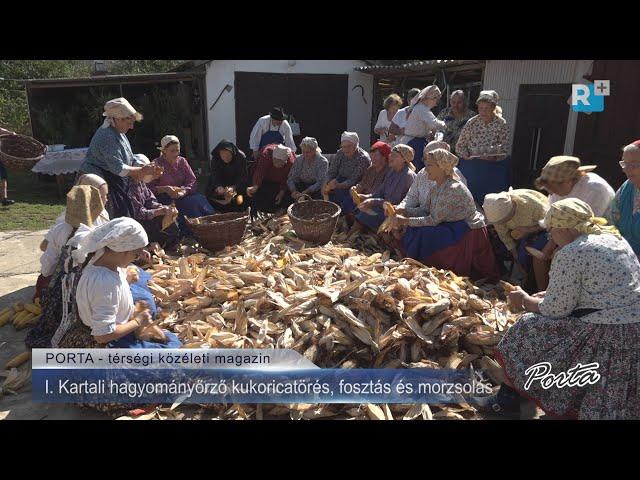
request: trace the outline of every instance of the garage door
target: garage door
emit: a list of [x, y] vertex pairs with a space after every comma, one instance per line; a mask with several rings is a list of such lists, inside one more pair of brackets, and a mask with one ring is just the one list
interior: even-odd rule
[[249, 151], [249, 137], [252, 129], [259, 117], [267, 114], [272, 107], [281, 106], [287, 115], [292, 115], [300, 125], [300, 135], [293, 138], [298, 146], [302, 137], [309, 136], [317, 138], [322, 150], [328, 153], [335, 152], [340, 142], [340, 134], [347, 128], [348, 75], [312, 74], [277, 74], [269, 73], [235, 72], [235, 83], [236, 142], [245, 153]]

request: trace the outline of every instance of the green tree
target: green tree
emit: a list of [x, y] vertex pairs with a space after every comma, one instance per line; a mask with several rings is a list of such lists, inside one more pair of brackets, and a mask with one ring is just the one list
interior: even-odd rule
[[108, 70], [108, 74], [134, 74], [157, 73], [162, 73], [174, 68], [184, 62], [184, 60], [114, 60], [109, 63]]
[[[93, 67], [92, 61], [88, 60], [0, 60], [0, 77], [6, 80], [0, 80], [0, 125], [17, 132], [30, 135], [31, 129], [25, 88], [21, 82], [15, 80], [87, 77], [91, 75]], [[165, 72], [184, 62], [184, 60], [116, 60], [110, 62], [108, 74], [129, 74], [158, 73]]]
[[6, 80], [0, 80], [0, 124], [19, 133], [30, 134], [31, 130], [27, 105], [26, 92], [24, 86], [17, 80], [30, 79], [65, 78], [88, 76], [90, 72], [90, 62], [79, 60], [0, 60], [0, 77]]

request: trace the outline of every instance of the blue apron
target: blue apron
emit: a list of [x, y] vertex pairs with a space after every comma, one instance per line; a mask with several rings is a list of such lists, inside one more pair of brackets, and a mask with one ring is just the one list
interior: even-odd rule
[[481, 160], [478, 158], [473, 158], [466, 160], [460, 158], [458, 168], [467, 180], [467, 186], [477, 204], [482, 205], [487, 194], [507, 191], [511, 183], [511, 178], [510, 163], [511, 157], [507, 156], [503, 161], [496, 162]]
[[[264, 146], [271, 144], [284, 144], [284, 137], [280, 132], [281, 124], [277, 131], [270, 130], [263, 134], [260, 141], [259, 147], [260, 151]], [[271, 123], [269, 127], [271, 129]]]
[[636, 255], [640, 255], [640, 212], [633, 214], [633, 209], [635, 186], [627, 179], [621, 188], [619, 199], [620, 218], [616, 225], [622, 235], [631, 246]]
[[384, 211], [382, 206], [375, 206], [372, 210], [375, 214], [375, 216], [370, 215], [361, 211], [356, 214], [356, 219], [362, 224], [366, 226], [375, 232], [377, 232], [378, 228], [381, 226], [385, 219]]
[[459, 242], [470, 229], [470, 228], [465, 220], [451, 222], [443, 222], [435, 226], [413, 227], [408, 227], [401, 241], [402, 248], [404, 252], [405, 256], [421, 261], [441, 250], [449, 247]]
[[407, 144], [414, 149], [414, 156], [413, 163], [416, 169], [416, 172], [419, 172], [424, 166], [424, 159], [423, 161], [424, 149], [427, 143], [426, 138], [415, 137]]
[[[340, 216], [346, 215], [347, 213], [351, 213], [356, 208], [351, 197], [349, 188], [345, 189], [335, 189], [329, 193], [329, 201], [335, 203], [340, 206], [341, 210]], [[346, 181], [346, 177], [339, 177], [335, 180], [339, 183]]]

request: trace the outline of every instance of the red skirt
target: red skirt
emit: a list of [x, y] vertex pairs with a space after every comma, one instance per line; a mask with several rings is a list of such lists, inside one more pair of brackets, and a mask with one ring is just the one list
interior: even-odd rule
[[42, 292], [48, 285], [51, 279], [51, 276], [47, 277], [45, 277], [41, 274], [40, 274], [37, 280], [37, 282], [35, 288], [35, 292], [31, 302], [35, 302], [35, 300], [41, 297]]
[[496, 282], [500, 277], [499, 269], [486, 227], [469, 230], [459, 242], [436, 252], [422, 261], [425, 265], [453, 271], [456, 275], [472, 277], [476, 279], [485, 278]]

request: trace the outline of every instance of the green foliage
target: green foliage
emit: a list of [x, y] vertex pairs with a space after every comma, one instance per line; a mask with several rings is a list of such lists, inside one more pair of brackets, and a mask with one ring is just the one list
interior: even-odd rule
[[134, 74], [157, 73], [166, 72], [184, 62], [184, 60], [115, 60], [109, 62], [108, 70], [108, 74]]
[[22, 84], [11, 79], [31, 79], [62, 78], [88, 76], [90, 72], [90, 65], [87, 61], [75, 60], [0, 60], [0, 78], [10, 79], [4, 81], [0, 80], [0, 124], [19, 133], [31, 134], [25, 89]]
[[[16, 132], [31, 135], [31, 129], [25, 88], [21, 83], [11, 79], [39, 79], [89, 77], [92, 72], [92, 62], [87, 60], [0, 60], [0, 77], [11, 80], [0, 80], [0, 125]], [[47, 143], [65, 143], [60, 139], [55, 141], [48, 136], [55, 137], [60, 130], [59, 124], [67, 125], [69, 135], [78, 137], [77, 144], [86, 144], [86, 139], [80, 141], [80, 137], [84, 138], [83, 125], [74, 125], [78, 122], [64, 123], [70, 119], [79, 117], [74, 114], [74, 109], [88, 108], [82, 105], [66, 104], [64, 108], [45, 113], [46, 123], [51, 122], [51, 125], [40, 125], [39, 130], [46, 132], [47, 139], [42, 139]], [[109, 62], [108, 74], [136, 74], [165, 72], [184, 62], [183, 60], [117, 60]], [[100, 117], [104, 101], [113, 96], [98, 87], [87, 92], [87, 104], [98, 110], [81, 118], [90, 119], [91, 127], [95, 127], [96, 118]], [[60, 117], [60, 111], [66, 112]], [[77, 127], [81, 127], [79, 132]]]

